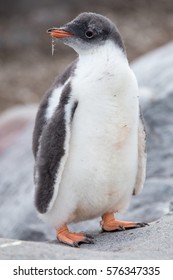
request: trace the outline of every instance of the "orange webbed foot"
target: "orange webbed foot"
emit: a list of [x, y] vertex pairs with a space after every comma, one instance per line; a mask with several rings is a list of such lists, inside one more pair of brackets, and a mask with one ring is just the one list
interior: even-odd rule
[[57, 230], [57, 239], [61, 242], [70, 246], [75, 247], [79, 247], [80, 244], [84, 243], [93, 244], [94, 242], [94, 238], [91, 236], [87, 234], [79, 233], [74, 233], [69, 231], [66, 225], [65, 225], [61, 227]]
[[107, 213], [102, 216], [102, 219], [100, 223], [101, 226], [103, 231], [111, 232], [112, 231], [121, 231], [121, 230], [137, 228], [147, 226], [145, 225], [149, 225], [147, 223], [143, 223], [133, 222], [123, 221], [115, 220], [114, 215], [114, 213]]

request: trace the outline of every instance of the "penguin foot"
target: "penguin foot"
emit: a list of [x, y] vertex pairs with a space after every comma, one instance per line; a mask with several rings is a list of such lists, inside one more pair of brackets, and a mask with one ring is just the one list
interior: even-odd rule
[[73, 233], [69, 231], [67, 226], [65, 225], [61, 227], [57, 230], [57, 239], [61, 242], [70, 246], [75, 247], [79, 247], [80, 244], [84, 243], [93, 244], [94, 242], [94, 238], [91, 236], [86, 234], [78, 233]]
[[123, 221], [115, 220], [114, 215], [114, 213], [107, 213], [102, 216], [102, 219], [100, 223], [101, 226], [103, 231], [109, 232], [114, 231], [121, 231], [127, 229], [131, 229], [136, 228], [143, 227], [149, 224], [145, 223], [141, 223], [133, 222]]

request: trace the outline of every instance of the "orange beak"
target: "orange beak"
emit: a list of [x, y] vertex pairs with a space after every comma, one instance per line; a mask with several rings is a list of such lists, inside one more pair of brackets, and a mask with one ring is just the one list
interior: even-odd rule
[[67, 31], [61, 29], [55, 28], [51, 28], [47, 30], [47, 34], [48, 33], [52, 36], [57, 38], [61, 38], [73, 36], [75, 35]]

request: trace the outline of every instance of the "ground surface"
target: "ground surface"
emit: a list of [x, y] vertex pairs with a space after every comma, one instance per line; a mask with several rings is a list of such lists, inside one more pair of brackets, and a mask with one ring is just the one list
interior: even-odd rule
[[122, 232], [110, 233], [94, 234], [95, 240], [95, 244], [85, 245], [81, 245], [81, 248], [72, 248], [65, 245], [59, 244], [55, 241], [51, 243], [44, 243], [28, 242], [4, 239], [0, 239], [0, 259], [66, 259], [122, 259], [157, 259], [173, 259], [173, 246], [172, 239], [173, 217], [173, 213], [171, 212], [160, 220], [151, 224], [147, 227]]

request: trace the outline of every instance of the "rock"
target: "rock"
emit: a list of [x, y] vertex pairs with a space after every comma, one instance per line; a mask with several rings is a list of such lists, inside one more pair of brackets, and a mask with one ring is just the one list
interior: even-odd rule
[[1, 237], [41, 241], [47, 238], [52, 238], [51, 232], [37, 217], [33, 202], [34, 195], [33, 182], [33, 164], [34, 164], [31, 146], [32, 140], [32, 135], [34, 120], [36, 112], [36, 106], [30, 106], [21, 106], [13, 108], [6, 112], [1, 116], [0, 123], [0, 167], [0, 234]]
[[151, 259], [155, 260], [162, 259], [172, 259], [173, 257], [172, 230], [173, 226], [173, 214], [165, 216], [158, 221], [150, 224], [150, 226], [143, 228], [114, 233], [95, 233], [96, 244], [82, 245], [80, 249], [76, 248], [72, 248], [62, 244], [55, 242], [57, 244], [46, 243], [48, 242], [41, 243], [20, 241], [4, 239], [0, 239], [0, 259], [23, 259], [60, 259], [70, 260], [99, 259], [121, 259], [119, 260], [128, 259]]
[[[145, 88], [142, 92], [141, 97], [141, 106], [144, 102], [143, 112], [148, 136], [148, 154], [147, 177], [149, 178], [153, 177], [162, 178], [173, 178], [173, 168], [172, 170], [173, 162], [173, 120], [172, 122], [173, 114], [173, 85], [172, 81], [173, 73], [173, 53], [172, 55], [173, 47], [173, 43], [171, 43], [142, 57], [132, 64], [134, 70], [137, 76], [140, 87]], [[146, 92], [151, 93], [145, 96]]]
[[[1, 243], [0, 258], [10, 259], [11, 258], [30, 258], [34, 259], [41, 258], [49, 259], [53, 258], [60, 259], [66, 258], [77, 259], [90, 258], [139, 259], [145, 258], [156, 259], [164, 259], [171, 258], [173, 250], [171, 239], [173, 221], [171, 200], [173, 196], [173, 173], [172, 169], [173, 163], [173, 86], [172, 81], [173, 71], [172, 67], [173, 61], [173, 42], [135, 61], [132, 65], [138, 79], [141, 91], [141, 103], [143, 111], [147, 133], [147, 149], [148, 153], [147, 178], [144, 188], [141, 194], [132, 198], [132, 202], [129, 210], [122, 215], [123, 219], [131, 219], [139, 221], [149, 222], [153, 221], [149, 227], [115, 233], [100, 233], [99, 219], [72, 225], [71, 230], [84, 231], [94, 234], [96, 241], [95, 245], [82, 245], [80, 250], [57, 244], [50, 243], [55, 238], [54, 231], [40, 221], [37, 217], [33, 202], [33, 181], [32, 177], [33, 169], [33, 158], [31, 150], [31, 142], [33, 126], [36, 111], [35, 106], [15, 109], [1, 116], [0, 125], [0, 132], [1, 136], [0, 147], [0, 229]], [[21, 241], [21, 243], [15, 246], [3, 246], [14, 241], [7, 239], [16, 239], [32, 241], [44, 241], [44, 243], [33, 243]], [[45, 243], [48, 239], [49, 243]]]

